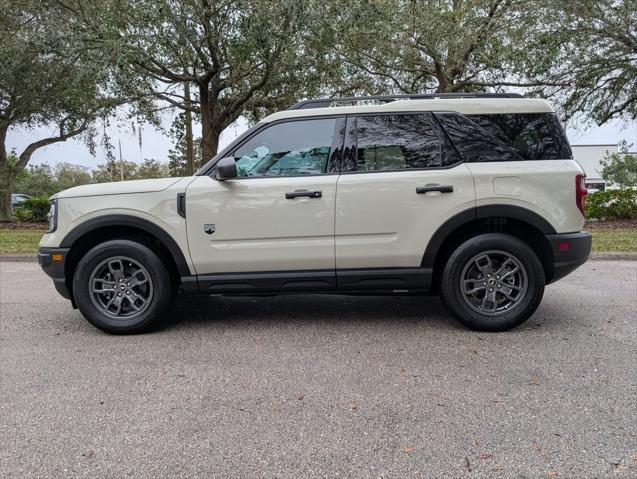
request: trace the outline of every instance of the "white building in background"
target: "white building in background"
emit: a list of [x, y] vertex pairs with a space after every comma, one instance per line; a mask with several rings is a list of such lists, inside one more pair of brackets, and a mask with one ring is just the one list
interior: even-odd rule
[[[609, 154], [618, 153], [618, 144], [596, 144], [594, 145], [571, 145], [574, 159], [582, 166], [586, 173], [586, 186], [590, 189], [604, 189], [607, 183], [602, 179], [601, 172], [602, 167], [600, 162]], [[631, 151], [629, 154], [637, 154]]]

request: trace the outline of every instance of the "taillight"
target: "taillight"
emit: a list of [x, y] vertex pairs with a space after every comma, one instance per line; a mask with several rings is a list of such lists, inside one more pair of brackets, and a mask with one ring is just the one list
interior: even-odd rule
[[581, 174], [576, 176], [576, 204], [582, 215], [585, 215], [585, 198], [588, 193], [585, 184], [585, 179], [586, 175]]

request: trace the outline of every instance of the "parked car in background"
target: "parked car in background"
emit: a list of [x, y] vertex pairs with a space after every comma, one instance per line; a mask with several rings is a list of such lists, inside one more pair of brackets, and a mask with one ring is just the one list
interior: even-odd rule
[[13, 209], [14, 209], [20, 206], [20, 204], [31, 197], [30, 195], [20, 193], [16, 193], [11, 195], [11, 204]]
[[504, 331], [530, 318], [541, 302], [545, 285], [560, 279], [585, 262], [591, 249], [591, 233], [581, 232], [584, 222], [585, 174], [574, 158], [561, 124], [547, 101], [510, 94], [427, 95], [307, 100], [264, 119], [222, 151], [193, 176], [78, 186], [52, 196], [49, 231], [40, 242], [39, 261], [58, 289], [96, 327], [115, 334], [147, 331], [166, 316], [175, 293], [180, 289], [188, 294], [271, 294], [295, 292], [372, 294], [439, 293], [452, 313], [470, 329]]

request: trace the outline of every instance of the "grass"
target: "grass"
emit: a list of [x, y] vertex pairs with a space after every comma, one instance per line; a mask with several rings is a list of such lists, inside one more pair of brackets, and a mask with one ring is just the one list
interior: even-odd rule
[[9, 229], [4, 229], [0, 229], [0, 254], [33, 254], [37, 253], [39, 242], [45, 232], [44, 230], [28, 229], [29, 230]]
[[[604, 251], [617, 252], [637, 252], [637, 229], [632, 228], [630, 229], [593, 229], [593, 251], [600, 252]], [[28, 230], [12, 229], [3, 229], [0, 229], [0, 254], [35, 254], [38, 248], [38, 244], [45, 230], [30, 229]]]
[[600, 252], [637, 252], [637, 229], [600, 229], [592, 230], [593, 238], [593, 251]]

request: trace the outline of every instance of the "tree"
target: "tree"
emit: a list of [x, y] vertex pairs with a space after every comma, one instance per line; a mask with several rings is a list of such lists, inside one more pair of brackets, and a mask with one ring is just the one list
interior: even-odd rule
[[617, 185], [621, 187], [633, 187], [637, 186], [637, 155], [628, 153], [631, 146], [625, 140], [620, 143], [618, 153], [609, 154], [601, 161], [602, 171], [602, 177], [607, 183]]
[[[14, 185], [16, 193], [23, 193], [32, 196], [50, 196], [56, 192], [56, 183], [54, 174], [52, 168], [47, 164], [29, 165], [29, 167], [23, 170], [16, 176]], [[10, 155], [10, 161], [17, 161], [17, 155]]]
[[[541, 88], [538, 92], [547, 97], [555, 99], [562, 108], [565, 118], [576, 117], [591, 119], [600, 125], [614, 118], [626, 121], [637, 120], [637, 0], [547, 0], [545, 7], [539, 13], [548, 28], [535, 37], [528, 37], [527, 46], [536, 58], [546, 58], [546, 52], [552, 52], [546, 78], [555, 85]], [[533, 72], [539, 63], [541, 70], [545, 69], [543, 62], [535, 63], [531, 61], [527, 72]]]
[[15, 191], [33, 196], [49, 196], [62, 190], [81, 185], [90, 183], [92, 179], [89, 169], [83, 166], [64, 162], [56, 164], [54, 168], [47, 164], [30, 165], [19, 173], [15, 178], [14, 185]]
[[92, 171], [92, 178], [94, 183], [102, 183], [115, 181], [119, 181], [122, 177], [122, 169], [123, 171], [123, 179], [126, 180], [135, 179], [136, 173], [137, 175], [138, 164], [132, 161], [117, 161], [111, 160], [106, 163], [97, 165], [97, 168]]
[[168, 165], [157, 160], [153, 159], [145, 159], [143, 163], [139, 164], [132, 161], [109, 161], [104, 164], [99, 164], [96, 169], [92, 171], [92, 182], [101, 183], [115, 181], [120, 181], [122, 168], [123, 166], [123, 176], [124, 180], [147, 179], [169, 177]]
[[143, 163], [138, 166], [133, 177], [135, 179], [147, 179], [169, 177], [169, 172], [168, 165], [157, 160], [153, 159], [145, 159]]
[[[174, 140], [174, 146], [168, 151], [168, 166], [170, 175], [175, 177], [186, 176], [193, 173], [188, 172], [188, 150], [187, 123], [187, 116], [185, 112], [181, 112], [174, 120], [168, 134]], [[200, 138], [197, 138], [192, 141], [196, 145], [193, 149], [193, 160], [194, 168], [198, 168], [202, 165], [201, 158]]]
[[343, 90], [374, 93], [468, 92], [521, 88], [529, 95], [551, 98], [566, 119], [576, 116], [602, 124], [613, 118], [629, 121], [637, 119], [637, 0], [461, 0], [439, 1], [401, 0], [392, 1], [370, 0], [359, 2], [341, 0], [325, 5], [333, 11], [326, 15], [338, 21], [326, 24], [327, 33], [323, 33], [326, 62], [341, 72]]
[[[120, 92], [109, 92], [109, 68], [98, 56], [89, 54], [79, 41], [75, 31], [75, 22], [59, 8], [55, 8], [49, 1], [18, 0], [1, 2], [0, 26], [2, 49], [0, 65], [0, 221], [7, 221], [11, 212], [10, 196], [16, 176], [27, 166], [34, 152], [43, 147], [83, 134], [86, 141], [91, 144], [95, 131], [91, 128], [98, 117], [106, 115], [124, 101]], [[39, 126], [53, 127], [55, 131], [51, 136], [37, 139], [14, 157], [9, 157], [6, 146], [6, 139], [9, 129], [30, 129]]]
[[[60, 1], [71, 15], [83, 22], [87, 45], [104, 51], [117, 52], [117, 63], [122, 72], [169, 105], [199, 115], [202, 126], [202, 158], [205, 162], [216, 153], [221, 132], [243, 114], [255, 119], [270, 111], [282, 108], [312, 92], [321, 81], [321, 74], [309, 66], [315, 57], [309, 47], [308, 39], [315, 35], [316, 23], [312, 21], [317, 10], [314, 0], [307, 2], [292, 0], [267, 1], [261, 0], [110, 0], [102, 3], [85, 0]], [[184, 98], [184, 85], [192, 86], [192, 104]]]
[[55, 187], [56, 191], [61, 191], [70, 188], [90, 183], [92, 180], [91, 174], [89, 168], [79, 165], [72, 164], [67, 162], [56, 163], [54, 172], [55, 178]]
[[373, 93], [471, 92], [504, 87], [535, 87], [546, 84], [546, 70], [539, 69], [531, 75], [523, 71], [530, 57], [525, 48], [525, 39], [529, 33], [543, 28], [542, 18], [534, 14], [535, 0], [522, 1], [518, 0], [387, 1], [371, 0], [356, 2], [342, 1], [329, 3], [337, 22], [333, 24], [329, 40], [323, 43], [334, 53], [334, 60], [343, 63], [355, 89]]

